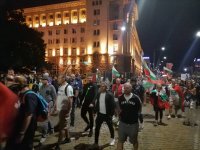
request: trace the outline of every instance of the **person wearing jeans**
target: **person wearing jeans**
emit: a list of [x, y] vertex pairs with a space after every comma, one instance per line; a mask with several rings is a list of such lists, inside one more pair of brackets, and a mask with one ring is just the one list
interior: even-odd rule
[[[48, 103], [49, 111], [50, 114], [53, 110], [55, 101], [56, 101], [57, 93], [56, 95], [56, 90], [53, 85], [52, 85], [48, 82], [49, 78], [50, 77], [44, 76], [43, 76], [42, 80], [42, 84], [43, 84], [40, 89], [39, 93], [43, 96]], [[44, 143], [45, 142], [49, 132], [50, 134], [54, 133], [54, 126], [52, 122], [49, 117], [48, 117], [47, 121], [43, 122], [42, 125], [43, 129], [42, 134], [42, 138], [40, 139], [40, 143]]]

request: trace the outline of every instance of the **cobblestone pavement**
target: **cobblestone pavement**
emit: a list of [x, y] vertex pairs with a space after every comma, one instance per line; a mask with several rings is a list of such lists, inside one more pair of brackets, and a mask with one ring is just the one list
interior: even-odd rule
[[[154, 127], [153, 123], [154, 119], [153, 113], [154, 115], [153, 109], [151, 105], [147, 104], [148, 105], [143, 107], [144, 121], [144, 128], [139, 134], [139, 149], [142, 150], [200, 150], [200, 109], [197, 109], [195, 113], [196, 113], [197, 122], [198, 126], [185, 126], [181, 123], [183, 123], [183, 118], [173, 118], [167, 121], [167, 117], [168, 116], [164, 115], [164, 120], [165, 125]], [[104, 150], [115, 150], [117, 146], [108, 146], [110, 139], [110, 134], [106, 124], [103, 124], [100, 132], [99, 145], [104, 145]], [[76, 140], [72, 140], [72, 142], [68, 144], [61, 145], [62, 150], [73, 150], [75, 146], [81, 143], [90, 144], [94, 144], [94, 134], [91, 138], [86, 136], [81, 137]], [[83, 121], [80, 116], [80, 109], [76, 109], [76, 114], [75, 127], [74, 132], [82, 132], [86, 125]], [[57, 133], [53, 133], [55, 134], [49, 136], [41, 149], [52, 149], [53, 145], [57, 142]], [[132, 150], [132, 145], [126, 141], [124, 149], [127, 150]], [[38, 132], [36, 138], [35, 144], [37, 144], [40, 136]], [[58, 117], [51, 117], [55, 124]], [[115, 131], [116, 142], [117, 140], [117, 131]]]

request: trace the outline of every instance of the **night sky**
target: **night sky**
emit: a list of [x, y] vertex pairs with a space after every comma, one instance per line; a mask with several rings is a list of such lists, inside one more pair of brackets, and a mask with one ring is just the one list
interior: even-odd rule
[[[182, 70], [186, 66], [191, 65], [195, 57], [200, 57], [200, 37], [198, 40], [195, 35], [197, 31], [200, 30], [200, 0], [138, 0], [139, 15], [139, 19], [136, 25], [137, 25], [138, 32], [142, 47], [144, 51], [144, 56], [150, 56], [153, 61], [153, 51], [156, 50], [158, 56], [163, 55], [167, 56], [169, 62], [175, 63], [174, 70], [178, 70], [178, 69]], [[162, 46], [166, 46], [166, 50], [163, 54], [159, 54], [160, 50]], [[189, 57], [184, 57], [187, 55]]]
[[[138, 0], [139, 18], [136, 24], [141, 44], [144, 51], [144, 56], [150, 56], [153, 62], [153, 52], [156, 51], [157, 58], [160, 56], [167, 56], [167, 61], [174, 63], [174, 70], [181, 70], [185, 67], [191, 65], [195, 57], [200, 57], [200, 38], [197, 39], [195, 35], [198, 30], [200, 30], [200, 0]], [[35, 6], [38, 2], [43, 5], [50, 2], [60, 1], [61, 2], [69, 0], [1, 0], [0, 5], [5, 2], [9, 2], [15, 6], [19, 5], [20, 7], [27, 6]], [[161, 53], [160, 54], [162, 45], [166, 47], [166, 51]]]

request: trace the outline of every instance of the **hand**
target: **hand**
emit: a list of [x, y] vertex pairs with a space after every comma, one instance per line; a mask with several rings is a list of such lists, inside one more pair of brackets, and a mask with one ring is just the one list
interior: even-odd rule
[[92, 104], [89, 105], [90, 108], [95, 106]]

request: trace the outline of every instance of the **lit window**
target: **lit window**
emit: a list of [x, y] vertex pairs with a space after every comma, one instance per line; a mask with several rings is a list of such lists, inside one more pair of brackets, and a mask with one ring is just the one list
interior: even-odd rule
[[80, 42], [84, 42], [84, 37], [81, 37], [80, 40]]
[[65, 17], [69, 17], [69, 13], [65, 13]]
[[117, 34], [113, 34], [113, 40], [118, 40], [118, 35]]
[[68, 32], [68, 30], [66, 29], [64, 29], [64, 34], [67, 34]]
[[68, 43], [68, 39], [66, 38], [64, 38], [64, 43]]
[[82, 28], [80, 29], [81, 33], [85, 33], [85, 28]]
[[56, 39], [56, 44], [59, 44], [60, 43], [60, 39]]
[[61, 18], [61, 14], [57, 14], [57, 18]]
[[48, 32], [48, 35], [52, 35], [52, 31], [50, 29]]
[[56, 30], [56, 35], [60, 35], [60, 30]]
[[53, 19], [53, 15], [49, 15], [49, 18], [52, 19]]
[[56, 56], [60, 56], [60, 50], [58, 49], [56, 49]]
[[68, 48], [64, 48], [63, 50], [63, 54], [66, 55], [68, 54]]

